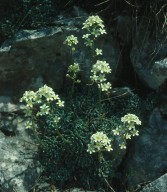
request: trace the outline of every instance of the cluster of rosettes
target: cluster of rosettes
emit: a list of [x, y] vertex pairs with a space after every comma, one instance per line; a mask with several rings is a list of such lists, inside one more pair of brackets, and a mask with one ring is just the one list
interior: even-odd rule
[[96, 133], [91, 136], [91, 141], [89, 145], [88, 143], [88, 148], [87, 152], [89, 152], [91, 154], [96, 152], [105, 151], [109, 151], [113, 150], [111, 146], [111, 141], [107, 136], [107, 135], [102, 132], [98, 132]]
[[77, 75], [80, 70], [78, 63], [74, 63], [74, 64], [69, 66], [68, 68], [67, 75], [66, 76], [70, 78], [76, 83], [80, 83], [81, 82], [78, 78], [77, 80]]
[[[54, 101], [55, 101], [57, 106], [59, 107], [63, 107], [64, 105], [64, 101], [61, 101], [58, 95], [56, 94], [55, 93], [52, 88], [51, 88], [46, 85], [42, 86], [44, 87], [39, 88], [39, 90], [35, 92], [33, 91], [26, 91], [23, 95], [23, 96], [20, 100], [20, 102], [22, 102], [26, 103], [25, 111], [25, 115], [28, 117], [30, 117], [35, 114], [33, 113], [34, 109], [38, 110], [35, 115], [38, 116], [44, 116], [49, 114], [51, 110], [50, 105], [51, 102]], [[32, 127], [33, 123], [32, 121], [27, 121], [26, 126], [26, 128], [28, 128]], [[59, 118], [56, 115], [56, 120], [57, 122]]]
[[83, 35], [83, 39], [85, 40], [85, 45], [91, 47], [92, 47], [93, 43], [94, 40], [98, 37], [103, 34], [106, 34], [106, 32], [104, 28], [104, 25], [102, 19], [98, 16], [90, 16], [83, 24], [83, 25], [82, 29], [86, 29], [88, 32], [87, 34]]
[[106, 74], [110, 74], [111, 73], [111, 69], [109, 65], [106, 61], [103, 61], [97, 60], [96, 65], [95, 63], [92, 67], [92, 71], [91, 69], [92, 75], [90, 77], [92, 81], [93, 82], [97, 83], [99, 88], [100, 89], [102, 90], [100, 91], [107, 92], [111, 89], [111, 84], [110, 82], [106, 82]]
[[122, 121], [123, 125], [121, 125], [117, 128], [113, 130], [113, 134], [119, 136], [120, 136], [121, 140], [121, 143], [119, 145], [121, 149], [126, 149], [126, 141], [127, 139], [131, 139], [131, 137], [136, 136], [140, 135], [139, 134], [139, 132], [140, 131], [136, 130], [135, 126], [137, 125], [141, 125], [141, 122], [138, 117], [134, 114], [129, 114], [125, 115], [125, 116], [121, 118], [121, 123]]

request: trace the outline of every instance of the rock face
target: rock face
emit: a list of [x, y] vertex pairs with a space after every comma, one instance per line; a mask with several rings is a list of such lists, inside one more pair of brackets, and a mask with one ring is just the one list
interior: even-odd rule
[[26, 192], [30, 190], [34, 185], [40, 174], [41, 173], [39, 164], [35, 157], [36, 157], [37, 146], [35, 145], [32, 137], [30, 133], [25, 128], [24, 123], [24, 119], [21, 113], [24, 106], [20, 105], [13, 104], [11, 97], [0, 96], [0, 155], [0, 191], [11, 192], [17, 191], [20, 192]]
[[2, 95], [17, 96], [21, 91], [32, 88], [39, 88], [44, 82], [50, 84], [58, 89], [60, 89], [63, 83], [64, 73], [65, 72], [68, 58], [67, 52], [63, 50], [62, 30], [58, 27], [54, 28], [50, 28], [39, 30], [34, 30], [30, 31], [26, 30], [19, 32], [16, 36], [15, 41], [9, 43], [0, 49], [0, 75], [1, 73], [0, 82], [1, 86], [0, 91]]
[[3, 119], [0, 126], [0, 182], [0, 191], [11, 192], [17, 191], [18, 192], [26, 192], [30, 190], [34, 185], [40, 174], [41, 173], [39, 164], [37, 160], [35, 159], [37, 148], [29, 134], [24, 127], [24, 122], [22, 118], [17, 115], [13, 113], [13, 117], [8, 113], [1, 115], [1, 119]]
[[162, 176], [156, 180], [145, 186], [141, 191], [142, 192], [166, 192], [167, 190], [167, 174], [166, 174]]
[[123, 45], [127, 45], [131, 43], [134, 32], [135, 23], [135, 19], [132, 17], [125, 15], [119, 15], [119, 16], [115, 18], [117, 24], [116, 25], [116, 33], [118, 34], [118, 38], [119, 38], [121, 44]]
[[165, 83], [165, 79], [167, 79], [167, 59], [166, 61], [167, 55], [167, 44], [166, 37], [165, 37], [159, 33], [157, 38], [156, 34], [152, 34], [151, 30], [149, 28], [149, 23], [147, 22], [142, 22], [140, 26], [138, 26], [136, 34], [133, 40], [132, 49], [130, 55], [132, 64], [136, 73], [137, 73], [141, 81], [147, 86], [152, 89], [157, 90]]
[[[25, 90], [30, 89], [37, 89], [43, 85], [43, 84], [47, 84], [59, 92], [62, 89], [65, 83], [65, 77], [68, 65], [72, 64], [73, 59], [66, 45], [64, 45], [64, 41], [67, 35], [73, 34], [79, 37], [82, 37], [82, 32], [80, 32], [83, 22], [87, 19], [86, 14], [79, 10], [75, 8], [73, 14], [77, 15], [81, 18], [67, 19], [72, 17], [71, 15], [63, 16], [58, 16], [55, 22], [55, 27], [51, 27], [35, 30], [23, 30], [19, 32], [15, 35], [15, 39], [10, 41], [6, 41], [0, 49], [0, 91], [1, 95], [6, 95], [14, 97], [19, 97]], [[97, 47], [104, 49], [103, 50], [105, 60], [110, 63], [112, 70], [111, 80], [115, 80], [118, 76], [119, 72], [122, 69], [119, 67], [120, 61], [120, 52], [119, 48], [117, 44], [113, 38], [109, 36], [100, 39], [97, 43]], [[87, 48], [80, 43], [76, 53], [74, 57], [85, 72], [85, 74], [81, 74], [83, 79], [88, 78], [89, 74], [90, 60], [88, 59], [90, 52]], [[84, 15], [82, 18], [80, 15]]]
[[129, 156], [127, 159], [126, 164], [127, 165], [126, 170], [126, 174], [127, 182], [129, 187], [132, 188], [138, 185], [138, 184], [152, 181], [156, 179], [165, 173], [167, 169], [167, 163], [166, 159], [167, 153], [166, 147], [167, 149], [167, 139], [166, 141], [167, 133], [167, 119], [164, 118], [160, 109], [156, 108], [157, 109], [154, 109], [149, 118], [148, 122], [148, 126], [144, 127], [142, 131], [141, 130], [140, 135], [136, 140], [133, 146]]

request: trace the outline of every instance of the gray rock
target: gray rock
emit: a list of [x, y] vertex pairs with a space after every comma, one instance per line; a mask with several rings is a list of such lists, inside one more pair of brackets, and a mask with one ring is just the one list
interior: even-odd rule
[[23, 110], [25, 107], [24, 105], [20, 104], [14, 104], [11, 97], [5, 96], [0, 96], [0, 131], [3, 131], [10, 135], [15, 135], [15, 133], [17, 128], [17, 124], [19, 123], [16, 117], [17, 115], [22, 113], [23, 115]]
[[[84, 20], [86, 19], [86, 14], [81, 11], [75, 7], [72, 16], [66, 15], [59, 16], [55, 22], [56, 27], [50, 27], [41, 29], [33, 30], [22, 30], [17, 33], [14, 40], [6, 41], [0, 49], [0, 89], [1, 95], [6, 95], [10, 96], [15, 99], [21, 97], [22, 93], [26, 90], [34, 89], [36, 90], [44, 84], [46, 84], [58, 91], [64, 88], [65, 82], [65, 77], [67, 68], [73, 61], [73, 59], [68, 48], [64, 43], [66, 36], [73, 34], [81, 38], [82, 34], [81, 30], [80, 30]], [[117, 80], [119, 76], [121, 68], [120, 56], [120, 52], [119, 47], [116, 41], [109, 35], [99, 39], [97, 43], [97, 47], [103, 49], [104, 56], [103, 59], [110, 63], [112, 70], [112, 74], [109, 78], [113, 81]], [[83, 80], [89, 78], [90, 59], [88, 59], [90, 52], [87, 47], [83, 47], [80, 43], [76, 53], [74, 56], [81, 68], [85, 72], [81, 74]]]
[[166, 58], [162, 60], [160, 60], [155, 62], [152, 68], [151, 73], [154, 74], [155, 79], [156, 77], [157, 83], [158, 85], [159, 83], [159, 88], [162, 84], [163, 86], [163, 84], [167, 78], [167, 58]]
[[166, 192], [167, 190], [167, 174], [165, 174], [156, 180], [145, 186], [141, 191], [142, 192]]
[[142, 19], [145, 21], [138, 26], [136, 34], [133, 40], [133, 43], [131, 53], [130, 52], [131, 61], [135, 71], [138, 75], [142, 82], [147, 86], [155, 90], [158, 90], [164, 83], [167, 78], [167, 66], [166, 62], [167, 54], [167, 44], [166, 37], [161, 34], [157, 32], [157, 36], [150, 31], [149, 28], [149, 21]]
[[63, 87], [64, 74], [67, 66], [69, 62], [69, 57], [64, 45], [63, 44], [64, 39], [62, 29], [59, 27], [54, 27], [52, 28], [48, 28], [37, 30], [23, 30], [16, 34], [14, 42], [5, 42], [5, 47], [1, 47], [0, 52], [0, 80], [1, 86], [0, 90], [2, 95], [16, 96], [20, 96], [19, 94], [26, 90], [24, 89], [39, 88], [43, 84], [44, 78], [46, 83], [58, 90]]
[[0, 96], [0, 103], [6, 103], [4, 104], [11, 102], [11, 98], [8, 96]]
[[121, 42], [119, 42], [123, 45], [127, 45], [130, 44], [131, 41], [134, 33], [135, 22], [136, 22], [135, 18], [132, 17], [127, 15], [120, 15], [113, 20], [116, 20], [116, 29], [115, 33], [117, 34], [119, 39], [120, 39]]
[[16, 106], [16, 104], [8, 102], [9, 103], [6, 103], [0, 102], [0, 113], [12, 113], [17, 112], [25, 108], [23, 107], [25, 106], [18, 104]]
[[32, 138], [30, 136], [26, 131], [24, 125], [24, 123], [20, 117], [17, 117], [15, 120], [17, 121], [16, 130], [17, 130], [15, 135], [11, 136], [5, 136], [0, 130], [0, 185], [0, 190], [5, 191], [16, 192], [14, 191], [21, 192], [27, 192], [33, 187], [41, 172], [39, 163], [38, 162], [35, 158], [37, 147], [33, 142]]
[[156, 179], [166, 172], [167, 168], [167, 163], [166, 159], [167, 155], [167, 139], [166, 141], [167, 133], [167, 120], [163, 118], [163, 117], [159, 108], [155, 108], [157, 109], [154, 109], [149, 118], [147, 126], [142, 128], [141, 133], [140, 131], [140, 136], [138, 137], [133, 145], [129, 155], [126, 161], [126, 177], [129, 188], [132, 188], [138, 185], [138, 184], [152, 181]]

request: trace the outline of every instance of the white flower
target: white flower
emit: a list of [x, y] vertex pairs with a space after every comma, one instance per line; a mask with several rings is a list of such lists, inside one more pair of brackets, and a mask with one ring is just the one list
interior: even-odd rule
[[141, 125], [141, 121], [139, 119], [135, 114], [129, 114], [131, 113], [128, 114], [121, 118], [121, 121], [124, 123], [129, 123], [127, 124], [133, 123], [137, 125]]
[[122, 144], [119, 144], [120, 149], [126, 149], [126, 147], [125, 143], [120, 143]]
[[100, 49], [96, 48], [95, 53], [96, 51], [96, 55], [102, 55], [102, 49]]
[[29, 129], [33, 127], [33, 122], [29, 120], [25, 122], [25, 125], [26, 129]]
[[111, 143], [111, 141], [107, 136], [105, 133], [102, 132], [98, 132], [96, 133], [91, 136], [91, 141], [89, 145], [88, 143], [88, 150], [87, 150], [90, 154], [103, 150], [109, 151], [113, 150], [110, 143]]
[[40, 110], [38, 114], [38, 115], [43, 116], [44, 115], [48, 115], [50, 110], [50, 107], [48, 105], [44, 104], [41, 106], [40, 105]]
[[120, 135], [119, 129], [117, 128], [113, 130], [113, 134], [116, 135]]
[[82, 38], [84, 39], [88, 39], [91, 34], [84, 34]]
[[64, 107], [64, 101], [58, 100], [57, 105], [60, 107]]
[[106, 34], [106, 33], [105, 29], [99, 29], [100, 34]]
[[71, 35], [67, 37], [65, 41], [65, 43], [69, 46], [73, 47], [73, 46], [78, 44], [78, 40], [77, 37], [73, 36], [75, 35]]
[[127, 139], [131, 139], [131, 135], [127, 133], [126, 135], [125, 133], [125, 138]]
[[99, 85], [99, 88], [104, 92], [108, 92], [112, 87], [111, 88], [111, 83], [109, 82], [105, 83], [103, 83]]
[[113, 148], [112, 150], [111, 145], [109, 145], [104, 148], [108, 151], [113, 151]]
[[54, 97], [54, 100], [60, 100], [59, 96], [58, 95], [54, 95], [53, 99]]

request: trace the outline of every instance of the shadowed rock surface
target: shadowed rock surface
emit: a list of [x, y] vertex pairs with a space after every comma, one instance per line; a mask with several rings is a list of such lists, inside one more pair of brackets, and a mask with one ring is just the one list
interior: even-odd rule
[[6, 121], [7, 124], [5, 128], [2, 124], [0, 130], [2, 129], [3, 128], [2, 132], [0, 131], [0, 186], [0, 190], [14, 192], [14, 191], [21, 192], [27, 192], [33, 187], [41, 172], [39, 164], [35, 157], [36, 156], [37, 146], [33, 143], [33, 139], [31, 138], [30, 133], [27, 132], [24, 127], [24, 122], [21, 117], [16, 117], [10, 122], [7, 118]]
[[166, 36], [162, 35], [163, 34], [158, 34], [158, 37], [156, 37], [157, 34], [152, 33], [152, 32], [149, 28], [149, 23], [146, 18], [138, 27], [135, 36], [132, 40], [133, 41], [132, 45], [132, 49], [130, 55], [132, 64], [135, 71], [138, 75], [141, 81], [147, 86], [152, 89], [157, 90], [162, 86], [167, 78], [167, 64], [166, 60], [167, 56], [167, 43]]
[[140, 133], [140, 137], [136, 138], [136, 140], [133, 146], [129, 156], [126, 162], [127, 165], [126, 170], [127, 175], [126, 175], [129, 188], [134, 187], [141, 183], [148, 182], [152, 181], [156, 179], [166, 172], [167, 168], [167, 163], [166, 159], [167, 153], [166, 149], [167, 147], [167, 139], [166, 141], [167, 133], [167, 120], [163, 118], [162, 114], [159, 108], [155, 108], [151, 113], [148, 121], [148, 125], [144, 127], [142, 131]]
[[145, 186], [141, 191], [142, 192], [166, 192], [167, 190], [167, 174], [166, 174], [162, 176], [156, 180]]

